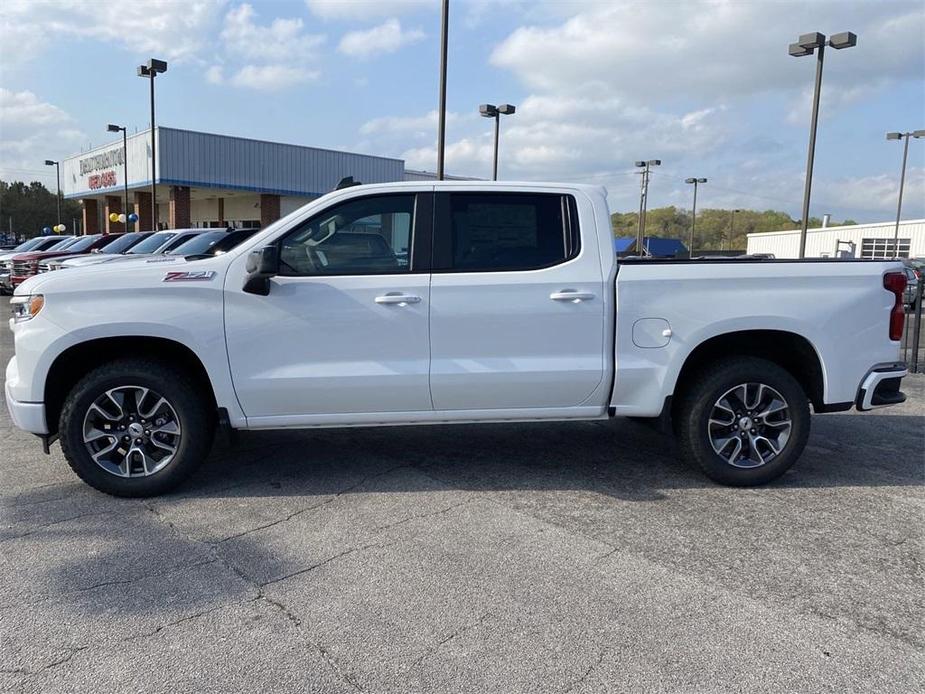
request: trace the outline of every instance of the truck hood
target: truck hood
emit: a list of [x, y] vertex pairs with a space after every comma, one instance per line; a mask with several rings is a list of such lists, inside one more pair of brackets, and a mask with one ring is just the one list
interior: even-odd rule
[[231, 259], [226, 256], [190, 261], [182, 256], [166, 256], [160, 255], [116, 262], [106, 262], [83, 266], [79, 272], [49, 272], [30, 277], [16, 288], [16, 294], [98, 291], [128, 291], [161, 286], [170, 271], [214, 271], [215, 275], [206, 281], [221, 283], [228, 263]]

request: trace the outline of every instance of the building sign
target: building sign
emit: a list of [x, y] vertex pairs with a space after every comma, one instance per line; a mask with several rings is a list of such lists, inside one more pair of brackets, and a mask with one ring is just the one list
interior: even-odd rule
[[89, 189], [94, 190], [116, 186], [117, 184], [116, 173], [113, 169], [99, 174], [93, 174], [88, 177], [88, 183]]
[[104, 169], [109, 169], [114, 167], [123, 165], [125, 160], [123, 148], [120, 147], [115, 149], [90, 156], [79, 160], [80, 175], [83, 176]]

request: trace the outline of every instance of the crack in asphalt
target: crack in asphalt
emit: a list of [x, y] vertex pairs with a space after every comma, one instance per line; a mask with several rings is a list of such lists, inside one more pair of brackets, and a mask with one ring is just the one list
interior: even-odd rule
[[324, 506], [330, 504], [341, 496], [350, 492], [362, 486], [372, 480], [389, 474], [397, 470], [405, 468], [411, 468], [412, 466], [404, 464], [392, 467], [384, 471], [366, 476], [359, 481], [344, 488], [334, 493], [324, 500], [293, 512], [284, 517], [256, 527], [228, 536], [217, 541], [213, 544], [217, 544], [235, 539], [287, 522], [300, 515]]
[[385, 543], [372, 543], [356, 547], [350, 548], [310, 566], [279, 577], [256, 584], [260, 587], [275, 584], [312, 571], [345, 556], [356, 552], [374, 548], [386, 548], [398, 544], [398, 540]]
[[0, 673], [9, 674], [19, 674], [31, 677], [38, 675], [48, 670], [70, 661], [77, 653], [89, 648], [89, 645], [83, 645], [81, 646], [71, 646], [65, 647], [67, 654], [63, 657], [49, 663], [35, 670], [31, 670], [24, 668], [6, 668], [0, 669]]
[[55, 521], [36, 526], [30, 531], [16, 535], [8, 536], [4, 538], [0, 539], [0, 544], [30, 536], [40, 533], [50, 527], [86, 517], [101, 515], [109, 515], [115, 513], [115, 510], [107, 510], [103, 511], [98, 511], [86, 512], [73, 516]]
[[426, 518], [445, 514], [455, 509], [463, 506], [479, 499], [476, 495], [462, 501], [438, 510], [419, 514], [415, 514], [394, 522], [375, 527], [371, 532], [379, 532], [383, 530], [390, 529], [418, 519]]
[[601, 649], [596, 661], [590, 664], [590, 665], [580, 677], [569, 684], [566, 687], [562, 692], [562, 694], [568, 694], [584, 683], [593, 671], [596, 668], [600, 665], [610, 648], [604, 645]]
[[464, 633], [481, 625], [488, 618], [492, 616], [490, 612], [486, 612], [472, 622], [463, 625], [453, 632], [440, 640], [426, 651], [420, 657], [415, 660], [413, 667], [421, 667], [424, 661], [433, 656], [439, 651], [442, 646], [458, 637]]

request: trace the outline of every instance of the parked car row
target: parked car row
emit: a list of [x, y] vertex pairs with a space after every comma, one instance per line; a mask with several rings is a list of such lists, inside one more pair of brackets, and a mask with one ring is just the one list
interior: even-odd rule
[[162, 255], [207, 256], [222, 254], [259, 230], [253, 229], [184, 229], [155, 232], [135, 232], [62, 237], [41, 237], [25, 242], [8, 253], [0, 254], [0, 291], [8, 293], [31, 276], [48, 272], [110, 262], [134, 260]]

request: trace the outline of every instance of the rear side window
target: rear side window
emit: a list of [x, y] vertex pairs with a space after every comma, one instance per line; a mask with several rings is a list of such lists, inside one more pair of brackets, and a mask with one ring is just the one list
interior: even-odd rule
[[578, 255], [577, 221], [572, 197], [553, 194], [503, 193], [451, 193], [438, 196], [437, 221], [434, 249], [434, 271], [466, 272], [519, 271], [539, 269], [556, 265]]

